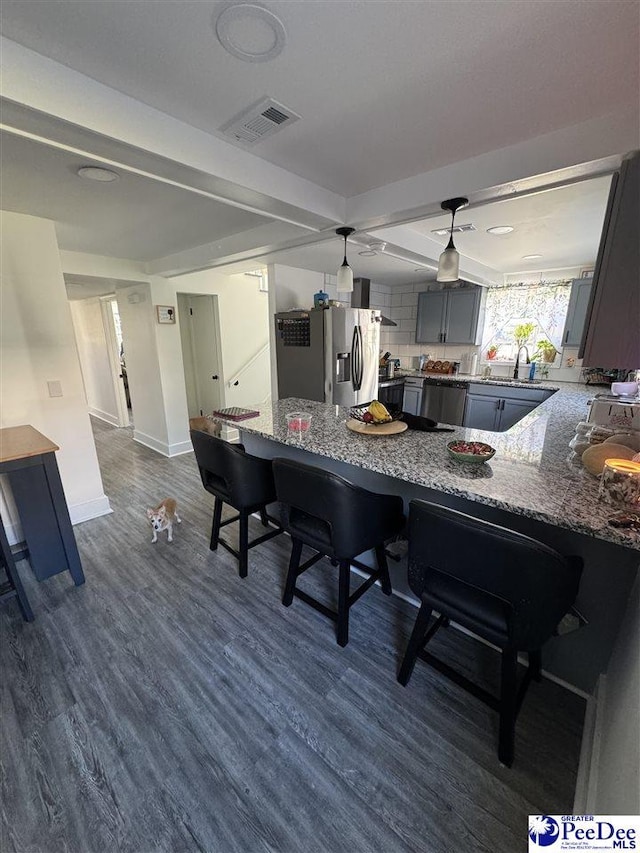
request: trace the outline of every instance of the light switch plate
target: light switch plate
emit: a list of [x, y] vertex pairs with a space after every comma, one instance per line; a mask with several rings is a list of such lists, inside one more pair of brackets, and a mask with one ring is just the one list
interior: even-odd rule
[[47, 381], [49, 397], [53, 398], [56, 397], [62, 397], [63, 393], [62, 389], [61, 382], [57, 380], [53, 381]]

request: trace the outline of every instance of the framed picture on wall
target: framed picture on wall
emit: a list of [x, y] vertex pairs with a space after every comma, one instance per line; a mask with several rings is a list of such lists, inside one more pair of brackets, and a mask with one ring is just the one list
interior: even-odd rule
[[175, 306], [156, 305], [157, 318], [157, 322], [161, 324], [175, 324]]

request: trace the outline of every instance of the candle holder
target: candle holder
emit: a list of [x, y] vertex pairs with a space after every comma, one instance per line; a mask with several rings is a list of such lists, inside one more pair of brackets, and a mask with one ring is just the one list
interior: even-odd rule
[[606, 459], [603, 469], [599, 492], [599, 498], [617, 507], [634, 511], [640, 511], [640, 462], [620, 459]]

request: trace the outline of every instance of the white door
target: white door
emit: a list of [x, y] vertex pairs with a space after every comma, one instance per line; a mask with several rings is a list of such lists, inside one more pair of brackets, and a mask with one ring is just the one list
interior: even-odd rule
[[187, 383], [193, 390], [193, 401], [190, 406], [189, 416], [207, 415], [224, 405], [223, 379], [221, 365], [216, 297], [207, 295], [201, 296], [189, 295], [178, 303], [186, 306], [186, 317], [184, 310], [180, 317], [181, 328], [188, 341], [191, 358], [191, 366], [185, 358], [185, 374], [191, 369], [191, 377], [187, 377]]

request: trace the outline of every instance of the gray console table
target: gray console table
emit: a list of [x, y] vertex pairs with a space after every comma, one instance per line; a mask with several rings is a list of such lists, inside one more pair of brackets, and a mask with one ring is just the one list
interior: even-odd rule
[[30, 425], [23, 425], [0, 429], [0, 474], [6, 474], [9, 480], [22, 527], [30, 564], [36, 578], [40, 581], [67, 570], [77, 586], [83, 584], [85, 579], [55, 456], [58, 446]]

